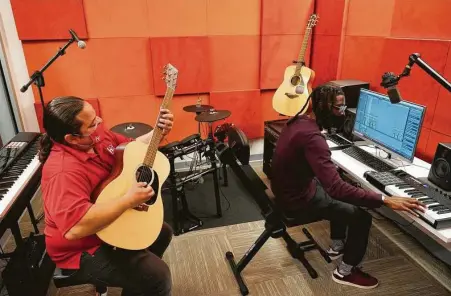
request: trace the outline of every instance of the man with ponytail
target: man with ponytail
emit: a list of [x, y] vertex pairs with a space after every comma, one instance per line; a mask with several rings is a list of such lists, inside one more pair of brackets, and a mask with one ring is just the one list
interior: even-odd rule
[[[169, 269], [165, 262], [161, 259], [172, 238], [172, 229], [165, 222], [156, 242], [148, 250], [136, 251], [116, 250], [102, 242], [96, 235], [98, 231], [112, 222], [127, 210], [141, 204], [154, 195], [152, 188], [139, 183], [132, 187], [122, 198], [107, 204], [98, 205], [91, 198], [92, 191], [105, 179], [109, 176], [114, 164], [114, 148], [118, 145], [132, 140], [105, 128], [101, 119], [89, 103], [77, 97], [59, 97], [49, 102], [45, 107], [43, 113], [43, 125], [46, 132], [41, 140], [40, 161], [44, 163], [43, 168], [41, 186], [44, 205], [46, 246], [48, 254], [58, 267], [62, 269], [63, 274], [70, 277], [75, 284], [91, 283], [92, 284], [123, 288], [122, 296], [147, 296], [151, 295], [166, 296], [171, 294], [171, 277]], [[173, 116], [169, 110], [161, 109], [158, 126], [163, 129], [163, 135], [168, 134], [172, 128]], [[150, 142], [152, 132], [135, 139], [146, 143]]]
[[350, 185], [341, 179], [331, 158], [331, 153], [326, 141], [321, 132], [323, 129], [330, 130], [339, 117], [343, 116], [346, 108], [344, 92], [338, 87], [326, 84], [316, 88], [310, 96], [312, 103], [312, 113], [301, 115], [302, 111], [289, 120], [286, 127], [282, 131], [278, 140], [272, 162], [272, 173], [271, 186], [277, 201], [291, 216], [301, 215], [330, 221], [330, 233], [332, 244], [327, 252], [333, 260], [344, 257], [332, 274], [333, 280], [338, 283], [366, 289], [375, 288], [378, 284], [378, 280], [370, 275], [362, 271], [360, 264], [365, 254], [373, 216], [360, 207], [375, 208], [385, 205], [395, 210], [407, 211], [412, 213], [412, 209], [424, 210], [423, 205], [415, 199], [399, 197], [388, 197]]

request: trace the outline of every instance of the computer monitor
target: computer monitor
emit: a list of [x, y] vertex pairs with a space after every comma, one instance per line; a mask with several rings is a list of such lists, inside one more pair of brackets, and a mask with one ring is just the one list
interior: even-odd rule
[[358, 136], [373, 143], [377, 146], [394, 154], [409, 162], [413, 161], [426, 108], [420, 105], [405, 101], [395, 104], [390, 103], [388, 96], [362, 88], [360, 92], [353, 133]]

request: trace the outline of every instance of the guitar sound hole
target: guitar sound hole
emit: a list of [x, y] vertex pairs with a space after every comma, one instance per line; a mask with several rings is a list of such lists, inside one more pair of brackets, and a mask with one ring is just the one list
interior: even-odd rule
[[137, 169], [136, 174], [136, 181], [139, 182], [144, 182], [151, 186], [153, 189], [155, 193], [146, 203], [147, 205], [151, 205], [155, 203], [157, 199], [158, 195], [159, 185], [159, 181], [158, 174], [151, 168], [147, 166], [142, 166]]
[[294, 87], [295, 86], [299, 84], [301, 80], [299, 76], [293, 76], [291, 79], [291, 83]]

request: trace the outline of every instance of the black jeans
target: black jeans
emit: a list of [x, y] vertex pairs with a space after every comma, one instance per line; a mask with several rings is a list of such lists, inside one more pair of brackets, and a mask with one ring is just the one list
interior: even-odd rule
[[337, 240], [342, 239], [346, 239], [344, 251], [343, 262], [350, 265], [355, 266], [360, 264], [366, 252], [369, 234], [372, 222], [372, 217], [368, 212], [357, 206], [334, 199], [328, 195], [317, 180], [316, 192], [314, 196], [309, 202], [306, 209], [299, 214], [307, 215], [330, 221], [330, 233], [331, 239]]
[[119, 287], [123, 288], [122, 296], [170, 296], [172, 284], [170, 271], [165, 262], [161, 259], [171, 240], [173, 235], [173, 231], [169, 225], [164, 223], [159, 236], [152, 246], [145, 250], [138, 251], [134, 251], [119, 249], [114, 250], [111, 246], [105, 244], [100, 247], [92, 256], [86, 252], [82, 254], [79, 270], [63, 270], [65, 274], [69, 273], [74, 284], [84, 284], [88, 283], [98, 286]]

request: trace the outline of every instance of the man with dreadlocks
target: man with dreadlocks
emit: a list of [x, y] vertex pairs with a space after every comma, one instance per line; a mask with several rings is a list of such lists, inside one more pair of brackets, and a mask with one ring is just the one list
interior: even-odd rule
[[395, 210], [407, 211], [414, 214], [413, 209], [424, 211], [423, 205], [418, 200], [401, 197], [388, 197], [350, 185], [341, 179], [331, 158], [331, 152], [321, 130], [331, 128], [337, 117], [343, 116], [346, 108], [344, 94], [340, 88], [335, 86], [326, 84], [318, 87], [314, 90], [310, 97], [312, 101], [312, 111], [309, 115], [301, 114], [302, 110], [290, 120], [282, 131], [278, 140], [272, 162], [272, 173], [271, 186], [276, 198], [277, 203], [291, 216], [302, 215], [330, 221], [330, 232], [332, 243], [328, 253], [332, 260], [344, 257], [331, 276], [335, 282], [366, 289], [374, 288], [379, 284], [377, 279], [362, 271], [360, 264], [365, 254], [373, 216], [360, 207], [375, 208], [385, 205]]

